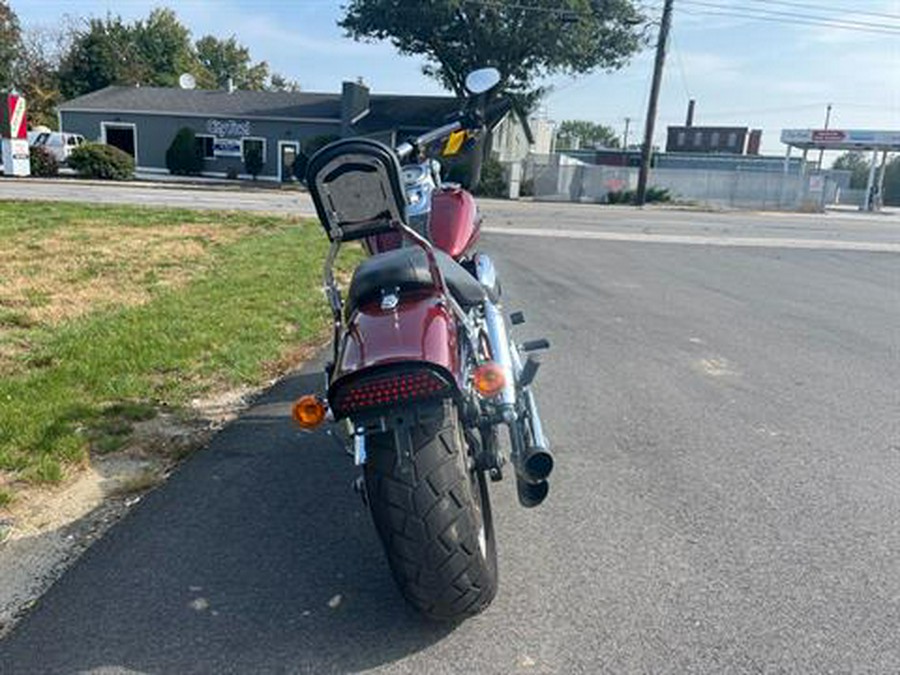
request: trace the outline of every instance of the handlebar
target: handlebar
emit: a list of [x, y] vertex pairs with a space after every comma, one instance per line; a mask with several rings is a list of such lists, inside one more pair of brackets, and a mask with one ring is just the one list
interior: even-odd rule
[[447, 137], [456, 132], [466, 128], [480, 128], [485, 126], [492, 127], [513, 108], [512, 100], [507, 97], [503, 98], [482, 111], [474, 111], [463, 113], [459, 119], [435, 129], [409, 141], [405, 141], [396, 148], [396, 152], [401, 162], [419, 148], [426, 146], [437, 140]]
[[404, 142], [395, 149], [400, 159], [403, 160], [418, 148], [427, 145], [462, 129], [463, 125], [462, 119], [453, 122], [426, 133], [410, 141]]

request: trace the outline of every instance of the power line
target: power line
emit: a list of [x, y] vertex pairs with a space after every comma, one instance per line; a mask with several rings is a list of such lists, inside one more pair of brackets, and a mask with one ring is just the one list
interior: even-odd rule
[[747, 7], [736, 8], [732, 5], [728, 5], [702, 0], [680, 0], [684, 4], [705, 7], [728, 12], [755, 13], [759, 18], [768, 17], [784, 17], [792, 21], [799, 20], [806, 22], [821, 22], [833, 27], [863, 29], [870, 29], [880, 31], [900, 31], [900, 26], [887, 26], [882, 23], [878, 23], [848, 19], [839, 19], [832, 17], [796, 12], [767, 9], [759, 9]]
[[[895, 29], [889, 28], [866, 28], [836, 23], [832, 23], [799, 19], [788, 20], [771, 16], [756, 14], [749, 14], [736, 11], [714, 10], [710, 9], [690, 10], [679, 6], [678, 10], [682, 13], [694, 16], [712, 16], [740, 18], [792, 25], [806, 25], [831, 28], [877, 34], [900, 35], [900, 27]], [[681, 0], [686, 3], [689, 0]]]
[[792, 2], [785, 0], [747, 0], [745, 1], [768, 5], [776, 5], [836, 13], [845, 12], [849, 14], [870, 16], [900, 21], [900, 15], [861, 10], [856, 7], [851, 8], [847, 7], [825, 7], [819, 4], [814, 4], [799, 2]]
[[691, 94], [682, 57], [680, 48], [679, 48], [675, 38], [675, 31], [673, 28], [670, 37], [672, 45], [672, 50], [678, 64], [682, 82], [686, 97], [689, 100], [693, 98]]

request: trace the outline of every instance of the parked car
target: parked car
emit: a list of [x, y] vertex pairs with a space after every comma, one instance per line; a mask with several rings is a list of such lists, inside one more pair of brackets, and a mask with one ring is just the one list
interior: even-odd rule
[[85, 142], [85, 138], [79, 134], [52, 131], [37, 133], [32, 140], [29, 133], [29, 146], [43, 146], [55, 157], [60, 164], [65, 164], [73, 149]]

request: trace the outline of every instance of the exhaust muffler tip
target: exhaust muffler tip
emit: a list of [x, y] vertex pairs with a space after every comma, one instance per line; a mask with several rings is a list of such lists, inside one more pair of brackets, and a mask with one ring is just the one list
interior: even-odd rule
[[550, 452], [546, 449], [538, 447], [528, 448], [521, 464], [524, 476], [528, 482], [537, 483], [546, 480], [550, 475], [553, 469], [554, 461]]
[[549, 490], [549, 483], [545, 480], [534, 483], [525, 482], [522, 478], [517, 477], [517, 486], [518, 498], [521, 505], [526, 508], [532, 508], [541, 504], [547, 497]]

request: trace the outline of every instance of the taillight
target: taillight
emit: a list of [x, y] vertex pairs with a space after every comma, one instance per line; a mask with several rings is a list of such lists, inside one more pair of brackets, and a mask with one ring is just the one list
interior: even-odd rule
[[342, 416], [349, 415], [355, 412], [442, 397], [450, 392], [450, 384], [438, 374], [430, 370], [422, 368], [414, 370], [403, 370], [391, 371], [377, 375], [359, 378], [342, 387], [339, 385], [332, 395], [332, 407], [336, 414]]

